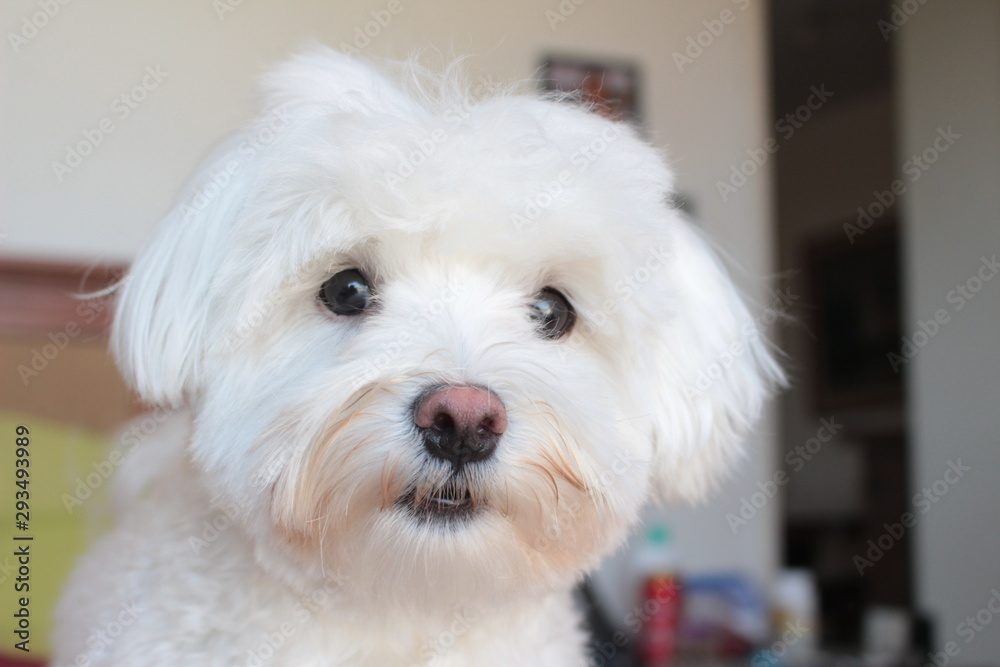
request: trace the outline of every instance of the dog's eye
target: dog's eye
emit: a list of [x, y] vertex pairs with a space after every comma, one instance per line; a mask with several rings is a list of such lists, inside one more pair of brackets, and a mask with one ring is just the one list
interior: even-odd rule
[[357, 315], [364, 311], [371, 303], [371, 291], [368, 281], [364, 275], [356, 269], [347, 269], [336, 274], [323, 283], [318, 294], [319, 300], [332, 312], [338, 315]]
[[546, 287], [536, 294], [534, 300], [531, 304], [531, 318], [535, 321], [538, 333], [544, 338], [557, 339], [568, 333], [572, 328], [576, 319], [575, 311], [564, 295], [552, 288]]

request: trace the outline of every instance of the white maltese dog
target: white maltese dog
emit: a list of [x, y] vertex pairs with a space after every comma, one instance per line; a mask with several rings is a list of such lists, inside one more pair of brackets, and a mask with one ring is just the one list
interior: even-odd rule
[[178, 409], [123, 467], [124, 509], [118, 525], [84, 558], [61, 603], [55, 665], [128, 666], [578, 666], [586, 664], [585, 635], [570, 590], [609, 553], [621, 545], [649, 498], [697, 499], [740, 454], [740, 443], [781, 374], [738, 294], [707, 246], [670, 204], [672, 177], [661, 156], [628, 127], [573, 104], [509, 92], [473, 102], [455, 74], [432, 76], [410, 63], [398, 82], [350, 57], [317, 47], [267, 74], [260, 118], [210, 159], [121, 286], [112, 346], [125, 376], [147, 404]]

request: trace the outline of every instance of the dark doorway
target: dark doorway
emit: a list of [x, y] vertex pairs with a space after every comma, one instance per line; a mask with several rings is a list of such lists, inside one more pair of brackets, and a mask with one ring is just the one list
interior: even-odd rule
[[[782, 346], [789, 354], [794, 386], [783, 398], [782, 451], [790, 479], [785, 495], [784, 556], [786, 566], [807, 568], [814, 573], [820, 595], [823, 647], [855, 651], [862, 645], [865, 617], [876, 607], [908, 614], [911, 610], [910, 530], [899, 521], [912, 508], [908, 494], [908, 451], [901, 385], [906, 365], [892, 365], [889, 355], [900, 351], [900, 313], [898, 199], [906, 184], [895, 151], [891, 44], [882, 22], [889, 20], [890, 4], [871, 0], [772, 0], [771, 7], [773, 110], [780, 147], [776, 155], [776, 201], [779, 267], [784, 281], [799, 298], [794, 316], [799, 324], [785, 328]], [[818, 438], [824, 423], [838, 425], [832, 438]]]

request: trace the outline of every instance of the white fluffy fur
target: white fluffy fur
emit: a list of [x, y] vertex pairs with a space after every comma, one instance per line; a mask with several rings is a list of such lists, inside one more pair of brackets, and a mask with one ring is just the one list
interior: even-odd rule
[[[435, 78], [407, 65], [404, 86], [360, 61], [315, 48], [269, 73], [261, 117], [210, 159], [122, 286], [112, 344], [124, 374], [142, 397], [152, 404], [181, 406], [170, 429], [187, 435], [151, 438], [125, 472], [151, 481], [129, 501], [122, 521], [83, 561], [61, 604], [55, 664], [130, 665], [477, 665], [582, 665], [584, 638], [568, 592], [602, 557], [619, 546], [651, 496], [696, 500], [739, 453], [739, 445], [780, 373], [753, 327], [747, 311], [707, 246], [668, 203], [673, 177], [660, 156], [631, 130], [569, 104], [510, 93], [477, 101], [465, 98], [456, 75]], [[410, 486], [429, 488], [446, 472], [423, 449], [412, 425], [412, 401], [437, 382], [488, 386], [505, 403], [509, 424], [492, 461], [468, 467], [467, 482], [487, 508], [465, 524], [449, 527], [419, 523], [393, 503]], [[378, 306], [358, 317], [334, 317], [317, 302], [316, 292], [327, 276], [357, 266], [372, 279]], [[539, 338], [528, 319], [527, 300], [545, 285], [566, 293], [580, 317], [571, 335], [556, 341]], [[725, 359], [725, 373], [696, 389], [698, 376]], [[119, 619], [128, 603], [141, 610], [126, 624]], [[94, 638], [118, 624], [124, 631], [107, 641]], [[412, 174], [400, 164], [421, 161]]]

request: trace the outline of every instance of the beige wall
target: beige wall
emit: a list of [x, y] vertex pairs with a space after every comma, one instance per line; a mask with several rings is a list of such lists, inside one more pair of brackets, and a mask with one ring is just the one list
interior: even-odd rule
[[[196, 163], [217, 140], [252, 112], [255, 79], [263, 67], [310, 38], [334, 45], [349, 41], [388, 2], [242, 2], [220, 20], [210, 0], [178, 0], [168, 3], [102, 2], [65, 4], [45, 25], [15, 53], [8, 34], [21, 32], [24, 19], [40, 12], [38, 3], [20, 0], [4, 3], [0, 17], [4, 34], [2, 136], [3, 164], [5, 254], [131, 257]], [[759, 176], [726, 206], [717, 195], [713, 184], [745, 150], [760, 143], [766, 98], [762, 7], [729, 1], [660, 3], [638, 0], [612, 3], [595, 0], [490, 3], [397, 1], [402, 9], [363, 52], [379, 56], [402, 56], [417, 48], [476, 54], [472, 70], [511, 79], [529, 79], [545, 53], [564, 53], [633, 61], [642, 65], [647, 126], [654, 141], [669, 145], [684, 187], [695, 195], [707, 225], [754, 264], [766, 256], [767, 239], [759, 235], [767, 212], [767, 175]], [[679, 72], [671, 56], [726, 8], [735, 18], [695, 62]], [[59, 181], [51, 166], [106, 117], [116, 127], [83, 163]], [[115, 99], [143, 81], [147, 67], [158, 68], [168, 75], [124, 119]], [[560, 6], [576, 8], [563, 22], [551, 23]]]
[[[263, 65], [282, 56], [308, 36], [333, 45], [350, 40], [389, 1], [323, 2], [243, 2], [219, 18], [211, 0], [175, 0], [155, 3], [105, 0], [99, 3], [69, 2], [16, 51], [4, 43], [1, 141], [3, 201], [3, 255], [127, 260], [137, 251], [185, 178], [214, 142], [251, 113], [254, 80]], [[693, 198], [700, 222], [752, 277], [769, 274], [771, 266], [770, 164], [724, 203], [715, 184], [774, 132], [767, 117], [765, 4], [746, 0], [687, 0], [678, 2], [582, 0], [484, 2], [399, 0], [400, 10], [363, 51], [376, 55], [400, 56], [417, 47], [476, 54], [471, 69], [512, 79], [530, 78], [544, 53], [569, 54], [633, 61], [642, 67], [643, 110], [649, 135], [657, 143], [669, 145], [681, 188]], [[730, 491], [696, 511], [670, 510], [686, 567], [699, 570], [749, 568], [760, 580], [768, 580], [778, 565], [778, 502], [770, 503], [746, 530], [734, 537], [724, 517], [775, 471], [772, 425], [765, 423]], [[58, 181], [51, 164], [108, 116], [116, 127], [81, 165]], [[148, 66], [168, 74], [125, 119], [112, 109], [115, 98], [143, 81]], [[40, 11], [38, 2], [21, 0], [2, 3], [3, 34], [21, 31], [24, 19]], [[700, 35], [704, 51], [680, 71], [673, 56]], [[753, 296], [762, 296], [764, 284], [743, 278]], [[707, 33], [706, 21], [720, 33]]]
[[[914, 450], [914, 494], [925, 488], [948, 489], [916, 525], [917, 602], [937, 620], [938, 637], [935, 653], [953, 648], [952, 665], [997, 664], [1000, 643], [1000, 577], [1000, 534], [997, 517], [1000, 506], [1000, 415], [997, 386], [1000, 375], [1000, 276], [996, 276], [959, 310], [948, 294], [977, 275], [982, 258], [1000, 254], [1000, 4], [986, 0], [967, 0], [960, 3], [926, 3], [895, 35], [900, 77], [899, 124], [901, 162], [932, 147], [938, 128], [950, 128], [962, 137], [928, 169], [903, 200], [906, 303], [903, 329], [910, 337], [941, 308], [951, 317], [911, 361], [908, 392]], [[959, 461], [971, 469], [946, 487], [948, 462]], [[992, 622], [975, 630], [989, 616]], [[971, 624], [964, 619], [981, 616]]]

